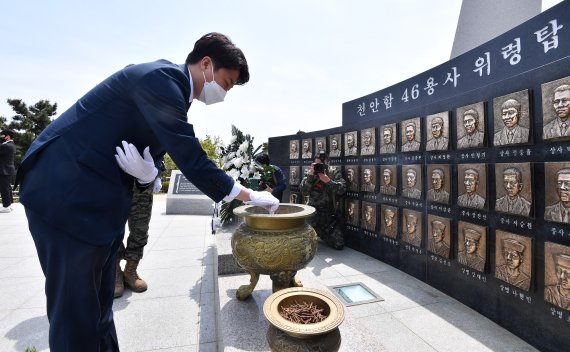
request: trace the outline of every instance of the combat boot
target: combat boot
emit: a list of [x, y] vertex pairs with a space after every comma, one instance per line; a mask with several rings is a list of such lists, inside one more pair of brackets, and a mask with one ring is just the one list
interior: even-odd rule
[[130, 289], [131, 289], [135, 292], [142, 292], [146, 291], [148, 287], [146, 282], [140, 278], [137, 272], [137, 269], [139, 261], [137, 260], [127, 260], [124, 272], [124, 281]]
[[121, 269], [120, 263], [120, 259], [117, 258], [116, 263], [116, 277], [115, 281], [114, 298], [117, 298], [122, 296], [124, 292], [124, 277], [123, 272]]

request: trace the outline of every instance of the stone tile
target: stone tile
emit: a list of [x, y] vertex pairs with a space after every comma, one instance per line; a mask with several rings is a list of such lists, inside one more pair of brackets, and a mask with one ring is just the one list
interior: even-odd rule
[[193, 248], [199, 248], [203, 250], [204, 246], [202, 241], [197, 241], [188, 236], [174, 237], [169, 237], [161, 236], [156, 242], [152, 248], [152, 250], [178, 249]]
[[10, 257], [6, 258], [4, 257], [0, 257], [0, 277], [3, 277], [2, 274], [3, 271], [26, 260], [28, 258], [14, 257]]
[[214, 246], [205, 246], [204, 249], [203, 260], [203, 264], [206, 265], [213, 265], [216, 259], [216, 250]]
[[35, 277], [27, 277], [25, 278], [0, 278], [0, 285], [1, 288], [0, 293], [0, 310], [5, 309], [15, 309], [19, 308], [37, 294], [43, 294], [44, 286], [44, 279]]
[[219, 328], [223, 333], [223, 346], [225, 352], [232, 351], [269, 351], [265, 336], [269, 325], [263, 314], [263, 304], [267, 298], [271, 293], [271, 281], [268, 276], [262, 275], [255, 290], [253, 291], [252, 296], [243, 301], [239, 301], [235, 295], [237, 289], [240, 285], [249, 283], [249, 275], [221, 276], [218, 281], [220, 296], [220, 319], [221, 325]]
[[36, 308], [40, 308], [45, 310], [47, 306], [47, 299], [45, 295], [45, 290], [42, 285], [42, 288], [38, 290], [27, 300], [22, 304], [20, 308], [25, 309]]
[[0, 321], [0, 336], [3, 336], [0, 340], [0, 351], [13, 352], [22, 352], [28, 347], [35, 347], [38, 352], [43, 351], [48, 351], [49, 325], [45, 309], [33, 308], [35, 309], [20, 309], [14, 310], [8, 315]]
[[462, 304], [456, 302], [445, 302], [394, 312], [393, 316], [432, 346], [439, 351], [457, 351], [457, 341], [461, 341], [462, 349], [475, 352], [482, 351], [538, 351], [495, 323]]
[[194, 345], [198, 345], [199, 313], [199, 305], [197, 301], [189, 297], [167, 297], [159, 299], [147, 299], [129, 302], [127, 309], [115, 310], [115, 322], [120, 345], [123, 351], [144, 351]]
[[331, 267], [322, 257], [316, 257], [312, 261], [308, 263], [305, 269], [311, 271], [314, 276], [319, 279], [326, 279], [342, 277], [343, 275], [336, 270], [336, 269]]
[[202, 248], [184, 248], [182, 249], [151, 250], [147, 253], [140, 262], [140, 266], [141, 270], [154, 269], [159, 269], [203, 266], [203, 259], [202, 257], [204, 252]]
[[35, 246], [32, 244], [24, 244], [19, 243], [15, 244], [9, 244], [0, 246], [0, 258], [10, 258], [37, 257], [37, 252]]
[[[143, 300], [147, 300], [151, 298], [159, 298], [179, 296], [192, 297], [199, 297], [202, 283], [202, 279], [203, 267], [184, 267], [164, 269], [147, 269], [138, 273], [148, 283], [148, 290], [141, 293], [134, 293], [129, 297], [129, 301]], [[124, 292], [130, 291], [127, 287]]]
[[41, 266], [37, 257], [30, 257], [28, 258], [23, 258], [18, 262], [6, 268], [0, 272], [0, 278], [16, 278], [35, 277], [39, 278], [44, 279], [44, 275]]
[[333, 257], [325, 259], [329, 265], [343, 275], [346, 276], [375, 273], [377, 272], [392, 271], [396, 269], [378, 260], [348, 248], [343, 250], [336, 253], [332, 253]]
[[364, 304], [345, 307], [346, 314], [350, 315], [350, 316], [355, 318], [359, 318], [377, 315], [386, 313], [386, 311], [377, 301], [372, 303], [368, 303]]
[[[147, 352], [197, 352], [197, 351], [201, 352], [203, 350], [199, 349], [197, 345], [190, 345], [186, 346], [180, 346], [173, 348], [162, 348], [149, 351]], [[205, 350], [208, 351], [210, 350]], [[216, 350], [211, 350], [214, 351]]]
[[14, 309], [3, 309], [5, 310], [0, 310], [0, 328], [1, 330], [4, 326], [1, 324], [2, 320], [14, 311]]
[[0, 235], [2, 243], [6, 245], [29, 245], [29, 244], [33, 245], [33, 239], [30, 243], [31, 235], [28, 233], [24, 234], [20, 233], [14, 233], [15, 227], [12, 230], [10, 227], [4, 228], [6, 227], [2, 226], [2, 230], [6, 232]]
[[200, 317], [199, 340], [200, 344], [216, 342], [217, 337], [216, 324], [216, 316], [218, 307], [216, 307], [216, 299], [211, 295], [202, 295], [200, 303]]
[[[377, 315], [358, 318], [358, 326], [367, 332], [368, 340], [373, 340], [377, 341], [383, 345], [387, 351], [403, 351], [426, 352], [435, 352], [436, 350], [418, 336], [393, 316], [389, 312], [385, 314]], [[464, 349], [461, 345], [461, 351], [469, 351], [468, 349]]]
[[373, 352], [383, 352], [387, 350], [380, 340], [370, 335], [368, 331], [360, 327], [358, 320], [352, 319], [350, 317], [346, 317], [344, 322], [339, 327], [341, 335], [341, 344], [339, 352], [351, 352], [358, 351], [362, 352], [366, 351]]
[[210, 343], [200, 343], [198, 350], [200, 352], [217, 352], [218, 350], [218, 344], [214, 342]]
[[203, 268], [204, 272], [202, 276], [201, 294], [204, 295], [204, 294], [208, 294], [212, 295], [216, 294], [215, 289], [215, 282], [217, 275], [215, 272], [215, 268], [214, 265], [205, 265]]

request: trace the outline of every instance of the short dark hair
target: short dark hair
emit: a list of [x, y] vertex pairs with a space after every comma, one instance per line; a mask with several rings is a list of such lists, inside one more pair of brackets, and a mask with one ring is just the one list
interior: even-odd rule
[[12, 130], [6, 129], [4, 129], [0, 131], [0, 134], [11, 136], [9, 137], [12, 138], [14, 137], [14, 132]]
[[243, 85], [249, 81], [249, 73], [247, 61], [242, 51], [226, 36], [220, 33], [214, 32], [205, 35], [196, 42], [193, 49], [187, 57], [186, 64], [194, 64], [202, 60], [205, 56], [209, 56], [213, 60], [216, 71], [221, 68], [230, 69], [239, 71], [239, 76], [236, 85]]
[[262, 165], [268, 165], [270, 164], [270, 160], [268, 154], [264, 153], [257, 155], [255, 158], [256, 161]]

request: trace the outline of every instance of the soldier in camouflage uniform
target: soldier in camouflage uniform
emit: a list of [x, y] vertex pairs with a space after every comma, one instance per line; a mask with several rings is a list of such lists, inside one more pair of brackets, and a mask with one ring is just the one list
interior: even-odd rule
[[[146, 187], [142, 187], [135, 182], [133, 185], [133, 196], [130, 214], [128, 220], [129, 234], [127, 238], [127, 247], [122, 242], [118, 252], [116, 266], [115, 298], [122, 296], [125, 284], [135, 292], [142, 292], [146, 291], [148, 287], [146, 282], [140, 278], [137, 272], [138, 263], [143, 256], [143, 250], [148, 241], [149, 236], [148, 231], [152, 212], [153, 196], [153, 192], [159, 192], [162, 186], [161, 175], [165, 169], [163, 158], [161, 158], [155, 162], [155, 166], [159, 171], [154, 182]], [[121, 259], [126, 260], [124, 273], [121, 269], [120, 263]]]
[[[344, 246], [344, 236], [341, 225], [340, 217], [338, 213], [336, 198], [346, 192], [346, 183], [338, 167], [329, 177], [329, 160], [325, 153], [320, 153], [311, 166], [309, 173], [302, 180], [300, 186], [302, 194], [309, 197], [308, 205], [312, 206], [316, 208], [316, 215], [311, 218], [311, 224], [317, 232], [318, 237], [324, 240], [327, 244], [336, 249], [342, 249]], [[325, 170], [320, 171], [321, 167]]]

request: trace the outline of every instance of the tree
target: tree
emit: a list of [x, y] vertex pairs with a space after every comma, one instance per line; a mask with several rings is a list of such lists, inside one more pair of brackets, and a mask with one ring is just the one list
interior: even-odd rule
[[55, 115], [57, 110], [57, 103], [52, 104], [47, 100], [41, 100], [29, 107], [20, 99], [7, 99], [7, 101], [16, 114], [11, 118], [11, 122], [7, 124], [6, 118], [0, 118], [0, 124], [5, 124], [7, 128], [14, 130], [15, 134], [14, 138], [17, 147], [15, 159], [16, 168], [18, 167], [23, 157], [31, 144], [44, 129], [52, 122], [51, 117]]
[[[221, 160], [220, 153], [219, 155], [220, 148], [223, 144], [222, 139], [218, 136], [214, 136], [206, 135], [206, 139], [201, 139], [200, 142], [202, 147], [205, 151], [209, 159], [211, 159], [219, 168], [222, 165]], [[165, 170], [163, 173], [163, 179], [169, 179], [173, 169], [174, 171], [179, 169], [167, 152], [164, 157]], [[163, 181], [163, 187], [168, 188], [168, 183]]]
[[206, 139], [200, 139], [200, 143], [202, 147], [206, 153], [209, 159], [212, 160], [220, 168], [223, 164], [222, 159], [220, 156], [221, 147], [223, 146], [223, 140], [218, 136], [214, 136], [206, 135]]

